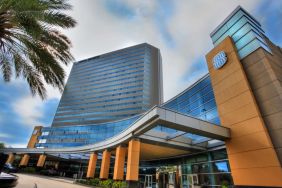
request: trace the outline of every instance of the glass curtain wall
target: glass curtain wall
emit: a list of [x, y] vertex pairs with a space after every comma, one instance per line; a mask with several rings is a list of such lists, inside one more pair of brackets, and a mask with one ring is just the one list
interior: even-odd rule
[[164, 188], [170, 186], [188, 188], [192, 186], [211, 187], [221, 187], [225, 185], [227, 186], [234, 184], [232, 179], [226, 151], [225, 149], [220, 149], [222, 150], [211, 151], [187, 156], [179, 158], [174, 158], [165, 160], [147, 161], [143, 161], [140, 163], [139, 176], [140, 182], [143, 186], [146, 182], [146, 176], [152, 176], [153, 180], [153, 187]]

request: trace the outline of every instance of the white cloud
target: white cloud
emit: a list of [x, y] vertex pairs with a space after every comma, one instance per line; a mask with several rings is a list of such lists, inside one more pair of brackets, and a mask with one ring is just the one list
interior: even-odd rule
[[18, 143], [14, 144], [9, 144], [5, 147], [10, 148], [26, 148], [27, 146], [27, 144], [21, 143]]
[[33, 97], [29, 95], [27, 95], [15, 101], [12, 105], [14, 112], [17, 113], [20, 118], [19, 121], [25, 125], [26, 125], [29, 127], [33, 127], [37, 125], [41, 125], [42, 123], [38, 120], [43, 117], [43, 104], [42, 100], [38, 97]]
[[4, 138], [11, 138], [12, 136], [12, 135], [4, 133], [0, 133], [0, 140]]
[[[61, 95], [61, 94], [58, 89], [55, 88], [50, 85], [45, 84], [47, 92], [47, 97], [44, 101], [38, 96], [33, 96], [29, 93], [23, 92], [23, 95], [12, 102], [11, 107], [12, 107], [14, 112], [19, 116], [19, 119], [17, 119], [21, 124], [26, 125], [28, 131], [32, 130], [34, 126], [40, 125], [45, 126], [49, 126], [51, 125], [46, 125], [40, 121], [40, 118], [42, 118], [44, 114], [44, 107], [48, 102], [48, 100], [56, 99], [60, 99]], [[12, 81], [13, 85], [24, 90], [28, 87], [29, 87], [26, 82], [22, 79], [15, 79]], [[66, 67], [65, 65], [65, 69], [68, 75], [70, 71], [70, 66]], [[0, 123], [1, 121], [1, 116], [0, 114]]]
[[[49, 85], [46, 85], [47, 93], [48, 96], [47, 99], [43, 100], [38, 96], [27, 95], [23, 95], [23, 96], [17, 99], [11, 104], [13, 109], [13, 110], [19, 117], [18, 121], [30, 128], [32, 128], [35, 126], [39, 125], [46, 126], [51, 126], [45, 124], [40, 121], [40, 118], [43, 118], [44, 114], [44, 106], [48, 104], [48, 100], [56, 99], [60, 99], [61, 95], [61, 93], [55, 88]], [[18, 84], [26, 84], [22, 81], [19, 81]], [[1, 118], [0, 116], [0, 120], [1, 122]]]

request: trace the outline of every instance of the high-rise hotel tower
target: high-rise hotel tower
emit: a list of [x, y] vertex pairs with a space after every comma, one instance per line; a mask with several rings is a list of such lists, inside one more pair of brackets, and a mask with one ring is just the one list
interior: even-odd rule
[[162, 70], [160, 50], [148, 44], [144, 43], [131, 47], [100, 55], [74, 63], [62, 97], [52, 124], [53, 127], [73, 125], [90, 125], [94, 123], [101, 123], [118, 120], [134, 116], [143, 113], [155, 105], [161, 104], [163, 99], [162, 78]]
[[162, 63], [160, 50], [146, 43], [122, 49], [97, 56], [74, 63], [68, 80], [59, 104], [51, 127], [45, 127], [39, 128], [42, 133], [36, 147], [48, 148], [81, 146], [98, 142], [114, 136], [127, 128], [145, 112], [156, 105], [160, 105], [163, 101], [163, 96]]

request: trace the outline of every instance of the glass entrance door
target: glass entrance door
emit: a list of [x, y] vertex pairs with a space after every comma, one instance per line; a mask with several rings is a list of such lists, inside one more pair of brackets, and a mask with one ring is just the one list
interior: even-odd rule
[[178, 171], [177, 166], [162, 166], [164, 167], [160, 167], [157, 171], [158, 176], [157, 181], [157, 188], [179, 188], [180, 186], [180, 178]]
[[182, 175], [181, 180], [182, 184], [182, 188], [189, 188], [189, 182], [188, 175], [184, 174], [186, 175]]
[[195, 180], [197, 181], [196, 178], [197, 180], [197, 175], [189, 174], [184, 174], [183, 176], [182, 174], [181, 180], [182, 184], [182, 188], [194, 188], [194, 183], [196, 183]]
[[153, 187], [152, 183], [153, 179], [152, 175], [146, 175], [145, 178], [145, 188], [152, 188]]
[[169, 184], [168, 188], [175, 188], [175, 172], [169, 172], [168, 176], [169, 174], [168, 178], [169, 182], [168, 180], [168, 186]]
[[168, 186], [168, 173], [159, 173], [158, 184], [158, 188], [167, 188]]

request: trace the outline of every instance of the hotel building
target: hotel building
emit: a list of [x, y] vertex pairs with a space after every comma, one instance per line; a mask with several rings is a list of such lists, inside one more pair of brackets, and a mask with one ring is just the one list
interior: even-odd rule
[[[64, 171], [62, 165], [69, 161], [80, 161], [85, 165], [76, 172], [79, 177], [121, 180], [126, 180], [129, 187], [163, 188], [172, 187], [220, 187], [224, 186], [249, 187], [282, 187], [282, 82], [282, 49], [270, 41], [266, 36], [259, 22], [245, 10], [239, 6], [210, 34], [214, 47], [206, 56], [208, 70], [207, 74], [178, 95], [162, 104], [161, 65], [159, 51], [147, 44], [140, 45], [127, 49], [135, 49], [141, 46], [145, 48], [149, 47], [157, 51], [157, 60], [149, 61], [148, 65], [155, 68], [151, 68], [147, 75], [142, 77], [143, 84], [139, 92], [143, 96], [141, 104], [134, 104], [131, 108], [140, 107], [140, 109], [131, 111], [118, 111], [127, 107], [119, 107], [109, 112], [105, 110], [102, 114], [84, 115], [85, 111], [100, 112], [98, 103], [93, 103], [93, 111], [88, 106], [71, 108], [69, 117], [63, 108], [75, 102], [71, 99], [84, 100], [83, 94], [88, 95], [87, 91], [83, 91], [79, 88], [87, 84], [76, 79], [86, 79], [85, 70], [93, 71], [91, 79], [98, 80], [99, 67], [108, 64], [102, 63], [108, 58], [104, 56], [83, 61], [75, 64], [51, 127], [35, 127], [27, 148], [6, 149], [1, 151], [10, 155], [7, 162], [12, 163], [15, 155], [23, 155], [18, 165], [23, 166], [33, 165], [40, 167], [55, 164], [58, 171]], [[158, 85], [157, 89], [152, 86], [150, 92], [146, 92], [145, 79], [157, 76], [149, 82]], [[70, 135], [78, 139], [83, 136], [84, 141], [78, 144], [72, 140], [68, 146], [64, 139]], [[91, 92], [98, 94], [89, 94], [90, 98], [100, 96], [99, 91], [95, 89]], [[103, 92], [102, 100], [113, 100], [115, 96], [103, 97], [108, 94]], [[147, 71], [144, 67], [145, 57], [141, 67], [141, 76]], [[53, 136], [57, 140], [53, 146], [52, 142]], [[93, 100], [85, 97], [88, 103]], [[131, 72], [138, 71], [135, 67]], [[148, 95], [155, 92], [156, 96]], [[101, 82], [103, 86], [109, 83]], [[120, 83], [130, 81], [126, 79]], [[101, 87], [94, 84], [94, 88]], [[116, 132], [115, 127], [120, 127]], [[124, 69], [130, 69], [127, 65]], [[100, 65], [95, 68], [96, 63]], [[60, 142], [64, 143], [59, 147]]]
[[74, 63], [51, 127], [44, 127], [41, 131], [43, 132], [36, 147], [42, 147], [47, 148], [54, 147], [79, 146], [94, 143], [113, 136], [126, 128], [145, 112], [154, 106], [163, 103], [162, 67], [160, 50], [148, 44], [142, 44], [97, 56]]

